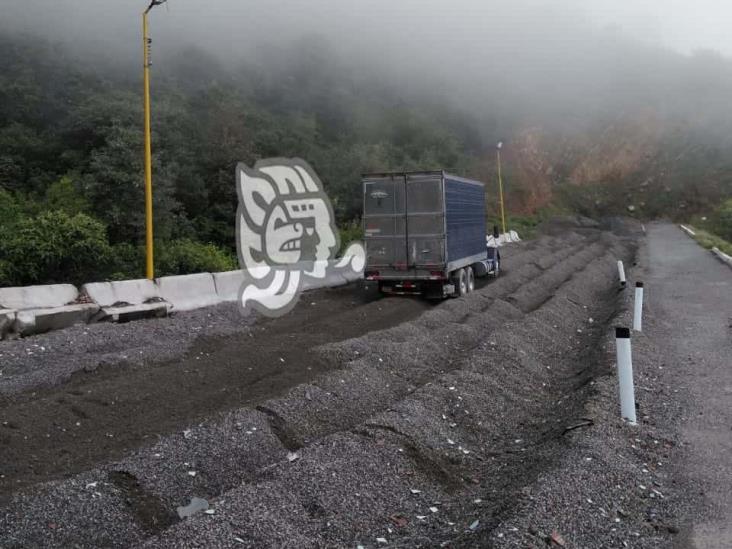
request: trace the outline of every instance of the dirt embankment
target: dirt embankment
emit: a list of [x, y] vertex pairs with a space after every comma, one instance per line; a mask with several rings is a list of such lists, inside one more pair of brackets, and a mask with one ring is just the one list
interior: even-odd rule
[[[565, 448], [567, 427], [582, 421], [582, 392], [597, 372], [597, 343], [603, 339], [617, 306], [615, 260], [632, 258], [633, 242], [590, 229], [532, 241], [507, 257], [505, 275], [465, 298], [447, 301], [391, 328], [371, 332], [377, 323], [352, 326], [354, 310], [378, 319], [414, 300], [389, 299], [365, 303], [346, 297], [357, 289], [342, 290], [350, 315], [318, 318], [338, 342], [337, 334], [365, 334], [333, 344], [293, 328], [277, 330], [278, 344], [269, 349], [256, 333], [238, 348], [227, 368], [269, 369], [273, 360], [306, 370], [313, 361], [327, 366], [279, 398], [246, 398], [249, 378], [221, 379], [220, 396], [232, 410], [192, 425], [188, 414], [178, 420], [190, 427], [135, 450], [144, 440], [133, 441], [121, 459], [95, 457], [74, 468], [61, 461], [54, 476], [72, 473], [70, 478], [17, 490], [6, 484], [10, 499], [0, 519], [6, 545], [152, 546], [313, 547], [364, 545], [412, 546], [470, 546], [494, 531], [543, 471], [555, 464]], [[207, 498], [214, 512], [179, 521], [174, 510], [194, 497]], [[209, 354], [214, 370], [222, 354], [215, 346], [190, 353], [181, 367]], [[155, 402], [140, 402], [142, 411], [171, 406], [162, 391]], [[226, 388], [236, 387], [244, 407], [228, 400]], [[173, 378], [183, 373], [170, 369], [171, 399], [179, 399]], [[250, 362], [246, 351], [255, 349], [263, 363]], [[199, 372], [197, 382], [207, 384], [206, 372]], [[102, 373], [112, 391], [121, 378], [113, 382]]]

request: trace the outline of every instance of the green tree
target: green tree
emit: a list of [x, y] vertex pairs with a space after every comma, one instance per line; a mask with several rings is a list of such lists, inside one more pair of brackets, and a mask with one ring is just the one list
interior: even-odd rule
[[713, 230], [717, 234], [728, 241], [732, 242], [732, 198], [725, 201], [715, 212], [712, 219]]
[[108, 243], [104, 224], [84, 214], [69, 215], [62, 211], [44, 212], [37, 217], [21, 219], [15, 226], [11, 234], [0, 243], [0, 255], [5, 263], [4, 269], [10, 271], [5, 276], [17, 285], [61, 282], [82, 283], [102, 278], [111, 260], [111, 249]]

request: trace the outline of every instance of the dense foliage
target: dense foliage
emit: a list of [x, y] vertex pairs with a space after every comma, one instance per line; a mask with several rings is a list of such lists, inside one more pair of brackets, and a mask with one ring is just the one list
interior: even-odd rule
[[[273, 157], [301, 157], [313, 164], [333, 202], [343, 244], [360, 235], [360, 173], [375, 171], [443, 169], [489, 182], [488, 197], [495, 196], [495, 143], [500, 138], [512, 142], [506, 149], [504, 172], [509, 206], [515, 223], [532, 231], [539, 208], [568, 209], [590, 215], [618, 214], [682, 217], [708, 212], [716, 233], [730, 237], [732, 205], [721, 202], [732, 195], [732, 146], [727, 132], [714, 139], [703, 133], [686, 132], [664, 121], [649, 139], [647, 128], [626, 131], [618, 121], [587, 123], [573, 133], [492, 109], [474, 113], [435, 92], [400, 89], [373, 71], [358, 71], [339, 60], [332, 47], [314, 38], [266, 54], [266, 72], [261, 65], [223, 66], [201, 50], [188, 50], [155, 68], [153, 83], [153, 152], [156, 271], [158, 275], [235, 269], [235, 163]], [[0, 285], [141, 277], [144, 269], [144, 203], [142, 149], [142, 112], [139, 75], [123, 67], [86, 65], [59, 48], [34, 39], [0, 36]], [[496, 214], [496, 200], [487, 200], [487, 212]], [[637, 133], [637, 145], [627, 143]], [[609, 125], [621, 135], [608, 133]]]
[[[461, 118], [438, 106], [433, 112], [412, 107], [386, 90], [363, 87], [352, 79], [335, 80], [326, 51], [316, 44], [299, 52], [300, 59], [278, 60], [280, 74], [259, 75], [255, 68], [243, 68], [237, 73], [228, 72], [200, 52], [187, 52], [154, 79], [153, 158], [157, 274], [161, 275], [236, 268], [234, 167], [239, 160], [252, 164], [259, 158], [277, 156], [306, 158], [324, 180], [346, 239], [355, 232], [351, 223], [359, 216], [359, 175], [364, 171], [398, 168], [450, 168], [464, 171], [467, 160]], [[63, 53], [39, 41], [0, 39], [0, 284], [21, 284], [61, 280], [74, 281], [141, 276], [143, 267], [144, 211], [140, 82], [111, 68], [103, 76], [64, 57]]]

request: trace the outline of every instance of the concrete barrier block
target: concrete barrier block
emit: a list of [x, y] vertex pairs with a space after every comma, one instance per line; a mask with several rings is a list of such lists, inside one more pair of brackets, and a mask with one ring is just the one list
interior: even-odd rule
[[92, 304], [76, 304], [57, 307], [22, 310], [17, 312], [13, 327], [14, 331], [23, 336], [43, 333], [54, 330], [62, 329], [80, 323], [87, 323], [99, 310], [99, 306]]
[[94, 319], [98, 321], [126, 322], [148, 318], [158, 318], [167, 316], [172, 306], [167, 302], [163, 301], [144, 304], [116, 307], [104, 307], [95, 315]]
[[162, 298], [171, 303], [176, 311], [186, 311], [215, 305], [221, 303], [221, 299], [217, 296], [213, 275], [209, 273], [201, 273], [197, 274], [164, 277], [156, 279]]
[[16, 317], [16, 311], [9, 309], [0, 309], [0, 339], [2, 339], [5, 334], [10, 331], [15, 321]]
[[82, 292], [89, 296], [93, 301], [102, 307], [111, 307], [119, 304], [138, 305], [162, 299], [162, 297], [159, 289], [153, 281], [145, 279], [95, 283], [85, 284], [82, 288]]
[[695, 231], [688, 227], [682, 224], [678, 226], [688, 235], [692, 237], [695, 237], [696, 235]]
[[716, 257], [729, 266], [732, 267], [732, 256], [729, 255], [723, 252], [716, 247], [714, 247], [713, 249], [712, 247], [712, 252]]
[[8, 309], [22, 310], [51, 308], [56, 307], [62, 307], [76, 301], [79, 295], [77, 288], [69, 284], [56, 284], [50, 285], [0, 288], [0, 307]]
[[239, 292], [244, 280], [244, 272], [241, 270], [236, 271], [213, 273], [213, 277], [215, 286], [216, 293], [220, 300], [224, 302], [236, 302], [239, 298]]

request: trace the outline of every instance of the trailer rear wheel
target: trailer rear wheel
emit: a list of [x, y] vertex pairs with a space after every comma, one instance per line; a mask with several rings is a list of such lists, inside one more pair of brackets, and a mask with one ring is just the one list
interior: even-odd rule
[[468, 292], [467, 285], [467, 275], [465, 269], [459, 269], [454, 271], [451, 278], [452, 284], [454, 285], [455, 289], [453, 297], [459, 297], [463, 296]]
[[474, 291], [475, 287], [475, 281], [474, 272], [471, 266], [465, 268], [466, 274], [466, 278], [467, 292], [469, 293]]

